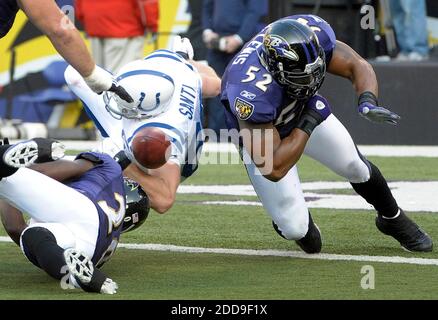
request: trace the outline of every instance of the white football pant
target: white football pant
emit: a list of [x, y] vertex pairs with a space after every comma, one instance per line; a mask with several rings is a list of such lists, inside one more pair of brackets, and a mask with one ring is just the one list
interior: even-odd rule
[[48, 229], [55, 237], [58, 245], [63, 249], [74, 248], [82, 252], [91, 258], [94, 253], [99, 227], [99, 220], [97, 209], [92, 201], [87, 197], [76, 190], [38, 172], [25, 168], [21, 168], [17, 172], [10, 176], [0, 180], [0, 197], [24, 213], [29, 214], [32, 218], [27, 229], [34, 227], [42, 227]]

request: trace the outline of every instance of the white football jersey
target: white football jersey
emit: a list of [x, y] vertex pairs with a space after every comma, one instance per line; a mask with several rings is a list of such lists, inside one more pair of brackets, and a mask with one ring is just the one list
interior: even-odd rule
[[[67, 83], [72, 91], [81, 99], [88, 114], [104, 137], [109, 137], [120, 148], [124, 148], [128, 156], [133, 159], [131, 147], [131, 143], [136, 132], [146, 127], [154, 127], [159, 128], [165, 132], [171, 140], [172, 146], [171, 156], [169, 160], [180, 165], [182, 178], [189, 177], [197, 168], [203, 142], [202, 120], [202, 80], [195, 67], [175, 53], [167, 50], [158, 50], [143, 58], [151, 62], [151, 71], [161, 75], [173, 81], [175, 87], [174, 94], [170, 102], [170, 106], [166, 112], [152, 118], [134, 119], [120, 118], [108, 111], [107, 104], [116, 104], [115, 99], [107, 99], [105, 95], [98, 95], [91, 90], [76, 70], [69, 66], [65, 73]], [[129, 74], [125, 75], [120, 75], [129, 78]], [[137, 70], [141, 72], [146, 70]]]
[[170, 51], [164, 50], [157, 50], [144, 59], [153, 62], [153, 70], [172, 80], [175, 87], [174, 93], [171, 99], [169, 109], [165, 112], [157, 116], [146, 119], [129, 119], [123, 118], [123, 124], [122, 137], [125, 151], [129, 157], [133, 160], [131, 145], [133, 138], [138, 131], [146, 127], [153, 127], [160, 128], [171, 139], [172, 149], [170, 160], [181, 165], [183, 177], [189, 177], [196, 169], [198, 156], [201, 151], [203, 139], [202, 125], [201, 121], [202, 117], [202, 85], [200, 76], [195, 68], [178, 55]]

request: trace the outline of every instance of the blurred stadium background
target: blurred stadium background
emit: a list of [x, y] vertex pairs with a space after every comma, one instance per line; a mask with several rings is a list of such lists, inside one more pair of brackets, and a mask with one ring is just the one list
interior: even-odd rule
[[[392, 49], [387, 50], [385, 38], [386, 33], [383, 12], [374, 1], [377, 11], [377, 22], [375, 30], [364, 30], [360, 28], [360, 22], [363, 16], [360, 12], [361, 5], [374, 3], [372, 1], [340, 0], [302, 1], [271, 0], [267, 22], [292, 13], [317, 13], [332, 25], [339, 39], [347, 43], [372, 62], [378, 75], [380, 87], [380, 103], [401, 115], [403, 119], [398, 127], [376, 126], [365, 121], [357, 121], [357, 114], [352, 110], [356, 104], [356, 97], [348, 81], [336, 77], [325, 82], [322, 92], [331, 102], [335, 113], [347, 127], [358, 144], [409, 145], [433, 145], [438, 139], [438, 132], [435, 128], [436, 111], [435, 104], [436, 99], [434, 87], [438, 70], [438, 61], [435, 46], [438, 42], [438, 4], [432, 0], [427, 1], [429, 38], [431, 49], [430, 60], [421, 63], [413, 62], [399, 63], [378, 58], [398, 53]], [[0, 117], [2, 121], [0, 136], [8, 136], [12, 138], [27, 138], [35, 136], [47, 136], [60, 139], [88, 140], [95, 138], [95, 132], [81, 105], [64, 86], [62, 72], [64, 65], [53, 63], [61, 59], [49, 42], [20, 12], [13, 29], [6, 37], [0, 40]], [[187, 0], [161, 0], [158, 37], [145, 36], [144, 55], [155, 49], [167, 47], [173, 35], [187, 32], [191, 19]], [[73, 0], [58, 0], [59, 7], [73, 4]], [[79, 22], [75, 21], [78, 28], [83, 29]]]

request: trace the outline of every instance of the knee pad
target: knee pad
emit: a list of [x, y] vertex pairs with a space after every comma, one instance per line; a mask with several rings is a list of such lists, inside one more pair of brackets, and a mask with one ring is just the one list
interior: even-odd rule
[[47, 241], [54, 241], [56, 244], [56, 239], [54, 235], [47, 229], [42, 227], [30, 227], [25, 229], [21, 236], [20, 241], [21, 248], [24, 254], [29, 261], [37, 267], [41, 268], [36, 258], [35, 253], [39, 245]]
[[348, 163], [346, 171], [348, 176], [347, 175], [348, 180], [352, 183], [361, 183], [365, 182], [369, 180], [371, 175], [369, 166], [367, 165], [366, 160], [367, 159], [357, 159], [353, 160]]
[[303, 238], [307, 233], [308, 229], [308, 222], [289, 223], [286, 225], [281, 226], [281, 231], [279, 226], [273, 221], [272, 222], [275, 231], [282, 237], [287, 240], [299, 240]]

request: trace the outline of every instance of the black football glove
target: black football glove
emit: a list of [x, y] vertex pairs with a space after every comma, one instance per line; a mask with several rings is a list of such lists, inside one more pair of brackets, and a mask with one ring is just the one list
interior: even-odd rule
[[401, 117], [395, 113], [385, 108], [378, 106], [377, 97], [371, 92], [364, 92], [359, 96], [358, 110], [359, 114], [366, 119], [372, 122], [379, 123], [387, 123], [393, 125], [397, 125]]

